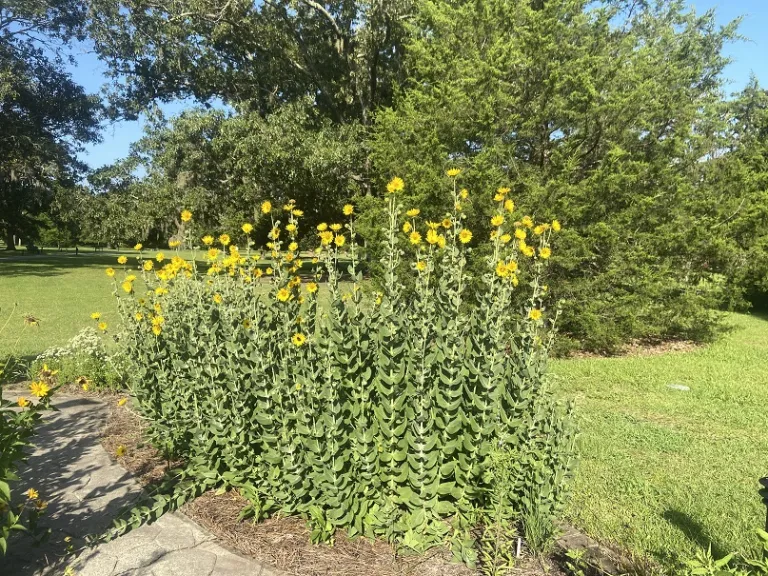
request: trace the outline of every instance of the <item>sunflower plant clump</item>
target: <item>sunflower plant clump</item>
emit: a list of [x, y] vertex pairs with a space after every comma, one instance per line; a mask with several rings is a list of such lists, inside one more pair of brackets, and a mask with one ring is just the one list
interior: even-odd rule
[[[546, 311], [543, 275], [558, 222], [536, 223], [528, 216], [516, 220], [508, 188], [496, 191], [490, 229], [492, 244], [478, 305], [465, 306], [474, 232], [465, 228], [462, 205], [473, 201], [465, 190], [458, 190], [456, 170], [450, 172], [455, 210], [435, 221], [421, 219], [419, 209], [402, 206], [399, 199], [405, 183], [397, 177], [387, 185], [387, 209], [382, 218], [386, 247], [379, 293], [370, 289], [360, 273], [361, 251], [356, 234], [354, 206], [344, 206], [344, 223], [320, 224], [315, 231], [318, 247], [308, 256], [297, 249], [302, 212], [291, 202], [281, 208], [265, 201], [260, 211], [271, 227], [265, 254], [254, 252], [249, 222], [236, 236], [202, 237], [206, 270], [178, 255], [149, 257], [138, 245], [137, 263], [124, 264], [122, 274], [110, 267], [126, 332], [120, 339], [135, 365], [134, 392], [138, 408], [148, 420], [151, 440], [170, 457], [186, 461], [185, 476], [212, 486], [235, 487], [252, 502], [244, 514], [258, 519], [274, 513], [303, 515], [310, 523], [312, 541], [332, 541], [336, 530], [383, 539], [418, 551], [447, 542], [459, 559], [474, 561], [473, 531], [490, 508], [499, 508], [497, 454], [504, 453], [505, 514], [519, 527], [523, 518], [551, 521], [559, 511], [572, 470], [575, 433], [569, 408], [555, 403], [547, 385], [546, 367], [555, 315]], [[509, 305], [516, 290], [529, 293], [524, 310]], [[416, 292], [403, 290], [402, 274], [416, 278]], [[142, 275], [147, 292], [135, 290], [137, 275]], [[341, 261], [349, 264], [342, 278]]]

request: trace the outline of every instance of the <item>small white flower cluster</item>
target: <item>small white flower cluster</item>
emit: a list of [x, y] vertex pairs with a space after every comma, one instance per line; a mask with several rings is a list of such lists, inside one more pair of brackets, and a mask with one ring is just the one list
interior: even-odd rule
[[82, 330], [69, 341], [65, 347], [53, 347], [46, 350], [36, 357], [37, 360], [42, 360], [59, 358], [69, 356], [85, 355], [100, 359], [107, 359], [107, 354], [105, 348], [97, 331], [93, 328], [89, 327]]

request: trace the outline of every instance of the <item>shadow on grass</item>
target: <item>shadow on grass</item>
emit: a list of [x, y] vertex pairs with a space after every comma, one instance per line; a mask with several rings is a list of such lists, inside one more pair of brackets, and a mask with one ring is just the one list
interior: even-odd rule
[[689, 514], [678, 510], [668, 509], [663, 514], [664, 519], [677, 528], [693, 543], [700, 548], [706, 550], [711, 546], [712, 555], [716, 558], [721, 558], [726, 555], [728, 551], [725, 546], [713, 537], [711, 530]]
[[72, 255], [44, 255], [4, 258], [0, 260], [0, 278], [25, 276], [42, 277], [58, 276], [77, 268], [95, 268], [111, 266], [117, 266], [115, 254], [107, 253], [90, 253], [78, 256]]

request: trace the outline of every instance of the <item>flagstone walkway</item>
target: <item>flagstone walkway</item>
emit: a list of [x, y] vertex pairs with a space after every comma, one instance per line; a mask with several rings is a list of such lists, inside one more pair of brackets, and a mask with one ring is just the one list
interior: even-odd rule
[[[17, 493], [32, 487], [50, 504], [40, 526], [51, 530], [49, 536], [40, 544], [25, 533], [11, 540], [7, 556], [0, 559], [0, 573], [4, 576], [142, 576], [279, 576], [276, 570], [230, 552], [217, 543], [216, 538], [179, 512], [167, 514], [153, 524], [140, 527], [110, 542], [89, 546], [90, 539], [108, 528], [117, 514], [137, 501], [143, 491], [136, 480], [107, 454], [100, 443], [100, 432], [106, 420], [108, 409], [101, 401], [84, 397], [57, 395], [54, 403], [59, 411], [49, 415], [34, 440], [37, 447], [27, 463], [20, 471], [21, 482], [16, 488]], [[6, 398], [15, 398], [11, 390], [3, 392]], [[79, 555], [66, 552], [68, 548], [79, 551]]]

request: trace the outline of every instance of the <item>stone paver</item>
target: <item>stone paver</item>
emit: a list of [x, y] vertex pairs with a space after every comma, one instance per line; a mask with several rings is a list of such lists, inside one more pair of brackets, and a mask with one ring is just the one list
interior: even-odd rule
[[[117, 513], [136, 502], [142, 493], [137, 481], [109, 456], [100, 444], [99, 437], [107, 415], [107, 407], [101, 402], [88, 398], [58, 395], [55, 404], [60, 411], [49, 415], [35, 438], [36, 450], [21, 471], [20, 491], [33, 486], [50, 505], [40, 525], [50, 528], [50, 536], [41, 544], [24, 535], [12, 540], [6, 558], [0, 558], [0, 575], [5, 576], [61, 576], [70, 565], [78, 576], [277, 576], [277, 571], [236, 555], [217, 544], [213, 536], [180, 513], [166, 514], [153, 524], [140, 527], [110, 542], [87, 547], [89, 539], [109, 527]], [[68, 544], [83, 551], [77, 559], [65, 552]], [[11, 399], [14, 392], [8, 391], [3, 394]]]

